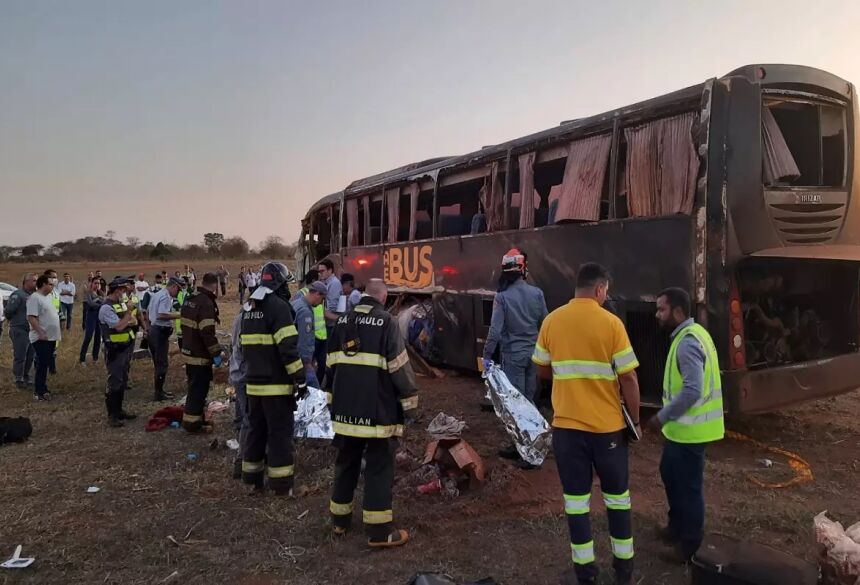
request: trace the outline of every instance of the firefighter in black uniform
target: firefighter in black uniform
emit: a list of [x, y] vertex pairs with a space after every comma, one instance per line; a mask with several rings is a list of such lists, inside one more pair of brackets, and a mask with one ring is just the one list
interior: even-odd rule
[[293, 277], [283, 264], [269, 261], [261, 270], [261, 284], [251, 296], [242, 317], [240, 343], [246, 366], [246, 388], [248, 411], [248, 425], [240, 442], [243, 447], [242, 480], [262, 490], [265, 474], [269, 487], [278, 495], [291, 495], [293, 485], [293, 437], [296, 402], [306, 391], [304, 368], [298, 352], [298, 336], [289, 302], [290, 295], [288, 283]]
[[402, 436], [404, 420], [413, 419], [418, 400], [414, 376], [398, 324], [384, 308], [388, 290], [381, 280], [375, 279], [368, 282], [367, 293], [349, 313], [340, 316], [328, 344], [328, 361], [329, 373], [326, 377], [335, 439], [333, 444], [340, 450], [336, 460], [333, 493], [330, 504], [334, 534], [344, 534], [351, 525], [354, 492], [361, 472], [362, 458], [366, 460], [364, 501], [362, 516], [370, 547], [387, 547], [405, 544], [408, 539], [407, 531], [393, 529], [392, 495], [397, 437]]
[[207, 273], [203, 277], [201, 286], [197, 287], [196, 292], [187, 297], [181, 309], [181, 323], [183, 343], [181, 351], [185, 365], [188, 387], [188, 391], [182, 423], [184, 430], [194, 433], [209, 432], [213, 429], [204, 418], [205, 402], [213, 376], [213, 365], [220, 366], [223, 358], [221, 348], [216, 336], [216, 324], [220, 324], [219, 311], [215, 296], [218, 284], [218, 277], [213, 273]]
[[99, 311], [98, 316], [105, 347], [105, 362], [108, 374], [105, 401], [108, 417], [108, 424], [112, 427], [123, 427], [123, 420], [130, 420], [137, 417], [124, 411], [122, 405], [125, 391], [128, 387], [128, 376], [134, 345], [134, 335], [131, 330], [133, 319], [131, 310], [122, 299], [128, 280], [120, 277], [113, 280], [108, 286], [108, 293]]

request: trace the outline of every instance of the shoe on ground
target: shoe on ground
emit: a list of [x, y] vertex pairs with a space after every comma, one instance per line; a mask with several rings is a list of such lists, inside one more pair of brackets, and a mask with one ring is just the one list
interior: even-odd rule
[[372, 548], [391, 548], [401, 546], [407, 543], [409, 539], [409, 535], [407, 531], [402, 529], [394, 529], [389, 534], [385, 540], [368, 540], [368, 545]]
[[121, 412], [118, 418], [121, 420], [133, 420], [137, 418], [136, 414], [129, 413], [125, 411], [121, 411]]
[[520, 455], [514, 446], [511, 445], [501, 449], [497, 452], [498, 456], [502, 458], [512, 460], [516, 460], [520, 459]]
[[52, 397], [51, 396], [50, 392], [45, 392], [44, 394], [40, 395], [36, 393], [34, 393], [34, 399], [37, 401], [50, 401]]
[[87, 366], [86, 361], [79, 361], [78, 363], [79, 367], [84, 368], [88, 367]]
[[116, 416], [111, 416], [108, 420], [108, 426], [112, 427], [113, 428], [120, 428], [124, 426], [124, 424], [120, 418]]
[[162, 392], [163, 393], [155, 393], [153, 399], [153, 401], [160, 402], [168, 400], [172, 398], [172, 396]]
[[332, 535], [336, 537], [340, 537], [346, 535], [348, 531], [347, 527], [338, 526], [334, 525], [332, 527]]

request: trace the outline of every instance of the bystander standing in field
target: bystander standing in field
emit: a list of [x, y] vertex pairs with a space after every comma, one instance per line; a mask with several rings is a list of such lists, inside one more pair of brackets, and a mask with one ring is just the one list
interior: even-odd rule
[[246, 267], [242, 266], [238, 275], [238, 281], [239, 301], [240, 305], [244, 303], [244, 295], [247, 288], [245, 280], [246, 272]]
[[34, 398], [39, 401], [49, 400], [51, 396], [47, 386], [47, 372], [55, 362], [54, 352], [61, 335], [59, 314], [52, 301], [52, 294], [54, 287], [51, 276], [43, 275], [36, 280], [36, 291], [27, 299], [27, 316], [30, 327], [29, 339], [34, 349], [36, 364], [35, 387]]
[[226, 295], [228, 280], [230, 274], [223, 264], [221, 264], [216, 274], [218, 278], [218, 282], [220, 287], [220, 294], [222, 297]]
[[82, 367], [86, 364], [86, 355], [89, 349], [89, 345], [92, 341], [92, 356], [93, 362], [97, 362], [101, 343], [101, 332], [98, 320], [98, 314], [104, 298], [100, 279], [93, 278], [90, 282], [90, 285], [83, 298], [83, 305], [82, 309], [86, 326], [84, 339], [81, 346], [79, 358], [79, 362]]
[[30, 372], [34, 357], [34, 349], [29, 340], [29, 325], [27, 317], [27, 303], [30, 296], [36, 289], [37, 276], [29, 272], [23, 279], [22, 287], [13, 292], [5, 305], [3, 313], [6, 318], [13, 349], [13, 363], [12, 368], [15, 384], [20, 389], [24, 389], [31, 385]]
[[71, 280], [71, 276], [68, 272], [64, 274], [64, 279], [57, 286], [60, 303], [61, 319], [65, 319], [65, 329], [68, 331], [71, 327], [73, 309], [76, 292], [76, 284]]

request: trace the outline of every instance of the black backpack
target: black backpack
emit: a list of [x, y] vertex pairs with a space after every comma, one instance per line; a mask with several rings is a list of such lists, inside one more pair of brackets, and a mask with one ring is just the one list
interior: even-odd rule
[[24, 441], [31, 436], [33, 430], [29, 419], [25, 417], [0, 417], [0, 444], [17, 442], [15, 443], [19, 443]]
[[736, 539], [718, 534], [712, 534], [707, 536], [693, 559], [692, 566], [692, 585], [817, 585], [819, 578], [819, 572], [817, 567], [769, 546], [749, 541]]

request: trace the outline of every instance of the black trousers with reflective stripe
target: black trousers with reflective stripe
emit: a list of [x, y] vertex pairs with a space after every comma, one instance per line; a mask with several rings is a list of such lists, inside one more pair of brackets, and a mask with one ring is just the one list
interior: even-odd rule
[[[339, 504], [351, 504], [361, 471], [362, 458], [366, 460], [363, 512], [383, 512], [392, 510], [392, 493], [395, 469], [395, 454], [398, 443], [397, 438], [369, 439], [336, 435], [333, 445], [339, 449], [336, 460], [332, 502]], [[384, 540], [392, 530], [392, 522], [384, 523], [365, 523], [365, 531], [371, 540]], [[331, 514], [335, 526], [348, 527], [351, 523], [351, 516]]]
[[119, 416], [122, 410], [122, 404], [125, 391], [128, 386], [129, 371], [133, 352], [133, 344], [128, 344], [124, 346], [119, 346], [111, 344], [106, 344], [105, 351], [105, 361], [107, 372], [107, 383], [105, 395], [105, 403], [108, 416]]
[[[553, 428], [553, 446], [558, 470], [564, 493], [570, 495], [592, 494], [593, 472], [597, 473], [603, 494], [621, 494], [627, 492], [629, 487], [628, 442], [624, 431], [609, 433], [595, 433], [573, 429]], [[624, 540], [632, 538], [631, 510], [607, 509], [610, 537]], [[589, 514], [568, 514], [567, 518], [572, 545], [593, 541]], [[594, 580], [598, 572], [596, 562], [575, 565], [575, 572], [580, 581]], [[633, 559], [622, 559], [615, 557], [613, 561], [613, 567], [618, 575], [630, 575], [633, 571]], [[592, 507], [600, 504], [598, 500], [590, 502]]]
[[212, 366], [185, 364], [188, 383], [188, 391], [185, 406], [185, 415], [183, 419], [183, 427], [191, 432], [198, 431], [203, 427], [205, 402], [213, 376]]
[[[242, 432], [241, 444], [243, 449], [243, 461], [252, 464], [265, 462], [265, 466], [254, 472], [243, 471], [243, 482], [262, 487], [265, 467], [276, 468], [294, 465], [293, 439], [295, 400], [293, 396], [263, 396], [247, 395], [247, 427]], [[269, 487], [275, 490], [290, 490], [293, 485], [293, 475], [285, 477], [269, 477]]]

